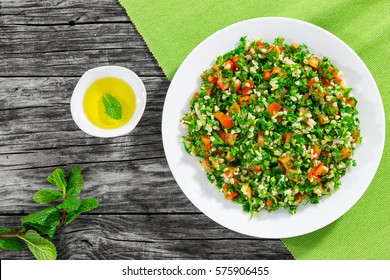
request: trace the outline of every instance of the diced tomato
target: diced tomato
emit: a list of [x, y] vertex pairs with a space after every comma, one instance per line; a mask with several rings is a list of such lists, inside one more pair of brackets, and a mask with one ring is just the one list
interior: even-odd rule
[[238, 101], [238, 103], [240, 106], [247, 105], [251, 104], [252, 102], [252, 100], [250, 96], [241, 96]]
[[332, 85], [329, 81], [328, 79], [323, 77], [322, 80], [323, 85], [326, 86], [331, 86]]
[[291, 169], [292, 167], [293, 169], [293, 163], [291, 159], [288, 155], [285, 156], [279, 159], [279, 161], [283, 167], [287, 170]]
[[246, 80], [244, 84], [241, 85], [242, 89], [242, 95], [244, 96], [248, 95], [251, 88], [253, 87], [254, 83], [254, 82], [250, 80]]
[[254, 86], [254, 82], [253, 81], [248, 79], [247, 81], [246, 79], [246, 83], [248, 83], [250, 88], [252, 88]]
[[238, 196], [238, 192], [234, 191], [228, 191], [226, 195], [226, 198], [229, 200], [233, 200]]
[[314, 182], [320, 183], [321, 179], [320, 177], [315, 174], [314, 175], [314, 170], [312, 169], [310, 169], [308, 173], [308, 178], [310, 182], [316, 181]]
[[199, 99], [197, 98], [199, 98], [199, 94], [197, 93], [196, 92], [193, 96], [193, 98]]
[[338, 77], [335, 77], [333, 80], [338, 83], [341, 83], [342, 81], [342, 79]]
[[271, 74], [271, 75], [276, 74], [282, 73], [281, 72], [281, 68], [277, 66], [275, 66], [272, 71]]
[[227, 166], [224, 170], [224, 174], [230, 177], [230, 176], [234, 175], [234, 174], [237, 170], [235, 167], [231, 166]]
[[226, 144], [232, 146], [234, 146], [235, 142], [237, 136], [233, 134], [229, 133], [225, 133], [225, 137], [224, 139]]
[[267, 209], [269, 209], [273, 206], [273, 202], [272, 198], [270, 198], [266, 201], [266, 205]]
[[320, 61], [320, 59], [316, 57], [312, 57], [308, 60], [308, 64], [315, 69], [317, 69], [319, 65]]
[[234, 69], [238, 67], [238, 65], [237, 61], [241, 60], [240, 59], [240, 57], [238, 56], [233, 56], [231, 59], [232, 64], [232, 68]]
[[281, 51], [282, 49], [283, 51], [283, 46], [280, 50], [280, 46], [277, 46], [273, 45], [267, 48], [269, 51], [270, 52], [278, 51], [276, 52], [280, 53]]
[[258, 133], [257, 138], [257, 143], [260, 147], [264, 147], [265, 143], [265, 133], [262, 131]]
[[319, 114], [321, 115], [318, 115], [318, 119], [321, 125], [322, 124], [326, 124], [330, 122], [330, 121], [327, 115], [323, 114]]
[[228, 162], [231, 162], [235, 160], [235, 157], [230, 154], [232, 153], [228, 152], [225, 157]]
[[252, 171], [257, 173], [261, 173], [262, 171], [261, 167], [259, 165], [255, 165], [257, 166], [247, 168]]
[[313, 78], [307, 83], [307, 87], [310, 89], [312, 89], [313, 82], [314, 83], [315, 83], [315, 79]]
[[268, 70], [264, 72], [263, 71], [262, 76], [263, 80], [267, 81], [270, 80], [270, 79], [272, 75], [272, 71]]
[[215, 71], [219, 71], [219, 66], [218, 65], [214, 65], [213, 68]]
[[206, 95], [211, 96], [213, 92], [213, 88], [211, 88], [206, 91]]
[[292, 169], [288, 169], [286, 172], [286, 177], [292, 181], [297, 182], [299, 182], [298, 175], [298, 171]]
[[272, 103], [272, 104], [268, 106], [267, 110], [270, 112], [271, 116], [272, 116], [282, 108], [282, 106], [275, 102]]
[[352, 142], [357, 142], [359, 139], [359, 135], [360, 137], [359, 133], [355, 132], [352, 134]]
[[230, 111], [229, 112], [233, 111], [240, 112], [240, 106], [235, 102], [233, 102], [230, 108]]
[[338, 77], [339, 72], [338, 71], [334, 71], [332, 74], [332, 76], [333, 78]]
[[227, 191], [229, 186], [228, 185], [227, 183], [224, 183], [223, 186], [224, 193], [226, 194]]
[[346, 101], [346, 103], [348, 103], [352, 106], [350, 107], [354, 107], [356, 104], [355, 105], [355, 100], [347, 98]]
[[328, 171], [326, 167], [325, 167], [323, 162], [320, 162], [314, 169], [314, 174], [318, 176], [322, 176], [326, 174]]
[[228, 200], [232, 200], [238, 196], [238, 192], [234, 191], [229, 191], [228, 188], [229, 188], [228, 184], [225, 183], [223, 186], [223, 188], [225, 196]]
[[291, 44], [292, 49], [295, 50], [299, 48], [299, 45], [298, 44], [294, 42], [294, 43]]
[[256, 42], [257, 48], [260, 50], [265, 48], [265, 46], [263, 42]]
[[233, 63], [229, 60], [225, 62], [224, 61], [223, 66], [225, 70], [229, 70], [232, 71], [233, 69], [232, 64]]
[[224, 91], [229, 88], [229, 83], [225, 80], [221, 78], [220, 77], [217, 81], [217, 85], [220, 89]]
[[321, 151], [321, 150], [318, 146], [314, 146], [313, 149], [313, 153], [311, 159], [314, 160], [318, 159], [320, 155]]
[[210, 75], [209, 77], [208, 75], [208, 81], [211, 83], [217, 82], [218, 81], [218, 77]]
[[334, 69], [332, 66], [328, 66], [327, 71], [330, 73], [332, 73]]
[[281, 45], [279, 46], [278, 47], [279, 51], [282, 52], [283, 50], [283, 46]]
[[240, 89], [242, 84], [240, 80], [237, 79], [233, 80], [233, 81], [236, 87], [234, 91], [236, 94]]
[[292, 140], [293, 134], [290, 132], [285, 132], [283, 136], [282, 137], [283, 142], [286, 143], [290, 142]]
[[214, 113], [215, 118], [220, 122], [222, 126], [223, 126], [227, 129], [229, 129], [233, 127], [234, 125], [234, 123], [231, 117], [227, 115], [222, 112], [218, 112]]
[[207, 151], [211, 150], [211, 144], [210, 137], [206, 136], [201, 136], [201, 140], [205, 145], [205, 150], [209, 150]]
[[347, 158], [351, 156], [351, 152], [349, 148], [344, 148], [341, 150], [342, 154], [342, 155], [339, 156], [339, 159], [342, 160]]
[[225, 138], [225, 132], [221, 129], [219, 130], [218, 131], [218, 135], [223, 141]]
[[303, 195], [301, 193], [297, 193], [296, 195], [296, 199], [294, 201], [295, 205], [298, 205], [303, 199]]
[[252, 188], [248, 186], [246, 189], [246, 195], [249, 199], [252, 198]]

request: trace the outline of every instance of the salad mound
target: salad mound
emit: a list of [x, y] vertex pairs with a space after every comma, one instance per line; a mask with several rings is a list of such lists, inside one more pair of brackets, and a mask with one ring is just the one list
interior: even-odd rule
[[353, 155], [355, 149], [362, 140], [360, 135], [358, 113], [356, 107], [357, 101], [341, 77], [342, 72], [325, 57], [319, 58], [312, 54], [305, 45], [284, 44], [284, 38], [276, 38], [273, 44], [259, 40], [247, 41], [244, 36], [235, 49], [217, 58], [215, 65], [201, 74], [202, 84], [190, 101], [190, 110], [182, 117], [181, 124], [188, 129], [188, 134], [182, 137], [185, 149], [190, 155], [200, 157], [200, 163], [206, 172], [209, 180], [223, 192], [226, 199], [242, 204], [243, 210], [255, 214], [264, 209], [271, 212], [283, 207], [293, 214], [301, 203], [319, 203], [322, 196], [331, 194], [332, 190], [340, 187], [340, 180], [350, 165], [356, 165]]

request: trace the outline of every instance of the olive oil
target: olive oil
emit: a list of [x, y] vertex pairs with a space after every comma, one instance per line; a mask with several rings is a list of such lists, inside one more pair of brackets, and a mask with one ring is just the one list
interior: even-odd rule
[[[91, 123], [100, 128], [109, 129], [113, 129], [118, 128], [129, 122], [135, 111], [136, 105], [136, 101], [134, 93], [131, 87], [127, 83], [122, 80], [117, 78], [108, 77], [106, 78], [101, 78], [90, 85], [85, 94], [83, 104], [84, 110], [87, 117]], [[118, 100], [122, 108], [122, 115], [120, 119], [113, 119], [106, 113], [106, 109], [102, 99], [106, 94], [110, 94]]]

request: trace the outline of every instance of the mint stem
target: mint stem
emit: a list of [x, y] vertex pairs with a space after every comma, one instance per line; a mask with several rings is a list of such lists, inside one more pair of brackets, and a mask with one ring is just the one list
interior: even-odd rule
[[[12, 233], [8, 233], [0, 234], [0, 238], [14, 238], [20, 236], [22, 236], [26, 233], [23, 231], [18, 231], [20, 232]], [[66, 218], [66, 214], [67, 214], [65, 210], [63, 210], [62, 215], [60, 222], [61, 223], [57, 226], [56, 231], [64, 225]], [[46, 234], [40, 233], [40, 235], [44, 235]]]
[[25, 234], [23, 233], [25, 232], [19, 232], [15, 233], [10, 233], [4, 234], [0, 234], [0, 238], [12, 238], [17, 237]]
[[62, 214], [61, 220], [59, 225], [58, 225], [56, 230], [57, 230], [62, 226], [64, 225], [66, 218], [66, 214], [67, 214], [65, 210], [61, 210], [63, 211]]

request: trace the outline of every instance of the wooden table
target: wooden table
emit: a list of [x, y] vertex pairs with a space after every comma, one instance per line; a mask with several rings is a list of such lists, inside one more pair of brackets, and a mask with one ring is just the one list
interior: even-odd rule
[[[161, 121], [163, 105], [169, 82], [132, 23], [116, 0], [0, 0], [0, 227], [19, 228], [21, 216], [43, 208], [32, 201], [32, 194], [43, 187], [50, 187], [45, 178], [58, 166], [68, 170], [75, 165], [81, 166], [85, 176], [84, 197], [97, 197], [100, 202], [99, 208], [88, 214], [83, 215], [72, 224], [59, 231], [53, 241], [57, 247], [59, 259], [292, 259], [291, 255], [279, 240], [258, 239], [242, 235], [222, 227], [205, 216], [187, 199], [173, 178], [164, 155], [161, 132]], [[118, 65], [130, 68], [140, 76], [146, 86], [148, 97], [145, 113], [138, 126], [130, 135], [109, 139], [101, 139], [90, 136], [79, 130], [72, 119], [70, 111], [70, 97], [79, 78], [87, 69], [102, 65]], [[29, 250], [17, 251], [0, 251], [0, 259], [33, 259]]]

